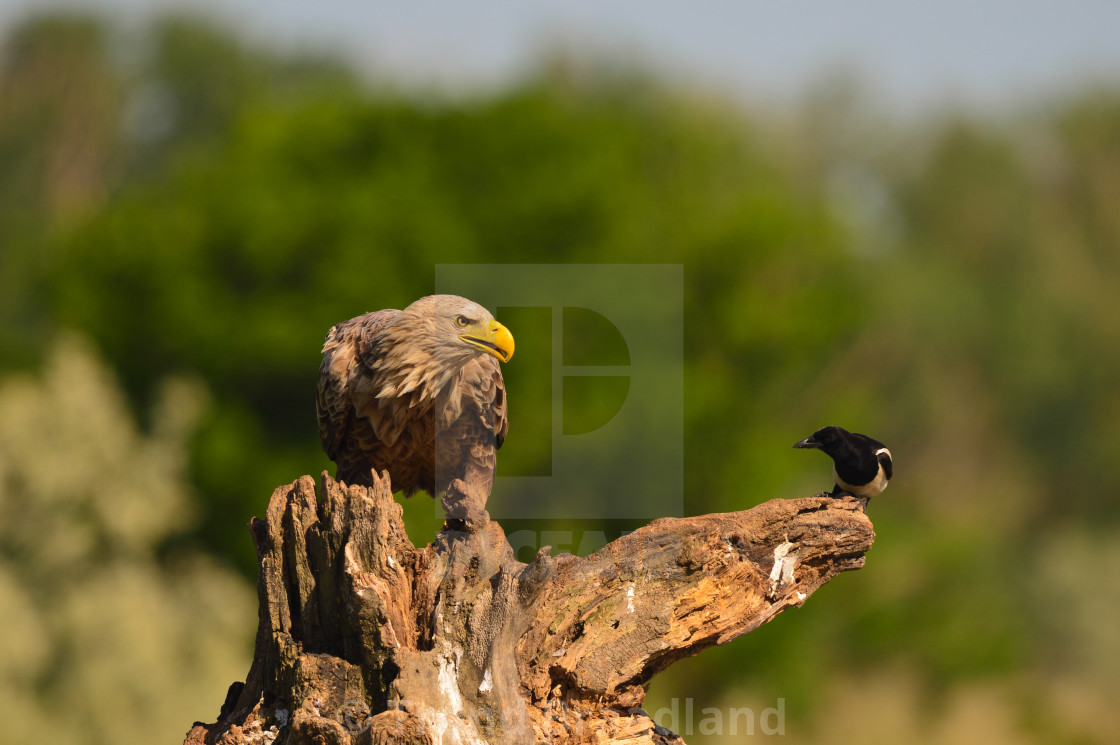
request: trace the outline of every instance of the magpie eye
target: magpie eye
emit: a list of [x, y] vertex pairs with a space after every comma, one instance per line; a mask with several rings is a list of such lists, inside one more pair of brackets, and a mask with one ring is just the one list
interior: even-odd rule
[[470, 325], [470, 320], [466, 317], [462, 315], [458, 315], [455, 320], [456, 324], [461, 327], [465, 327]]

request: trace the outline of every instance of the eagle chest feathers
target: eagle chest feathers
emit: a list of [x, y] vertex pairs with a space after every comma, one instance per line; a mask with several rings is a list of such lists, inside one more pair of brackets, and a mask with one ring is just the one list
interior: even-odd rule
[[340, 324], [329, 331], [320, 368], [318, 410], [321, 437], [325, 451], [338, 464], [336, 478], [354, 484], [371, 484], [373, 472], [388, 471], [394, 488], [410, 496], [420, 489], [436, 496], [457, 479], [463, 479], [466, 486], [488, 495], [492, 487], [497, 453], [508, 428], [505, 391], [498, 359], [509, 359], [514, 348], [511, 334], [479, 305], [455, 296], [434, 296], [422, 299], [402, 311], [378, 311]]

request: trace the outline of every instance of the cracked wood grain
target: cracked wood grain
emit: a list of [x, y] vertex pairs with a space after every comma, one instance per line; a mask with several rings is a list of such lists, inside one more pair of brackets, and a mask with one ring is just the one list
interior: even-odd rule
[[838, 573], [860, 568], [875, 536], [857, 500], [825, 496], [771, 501], [741, 512], [657, 520], [586, 557], [551, 556], [543, 549], [528, 565], [517, 561], [501, 529], [468, 494], [453, 491], [443, 500], [450, 513], [445, 528], [430, 545], [418, 550], [408, 539], [386, 475], [369, 487], [343, 485], [324, 475], [319, 489], [309, 476], [274, 491], [264, 520], [253, 520], [251, 530], [259, 558], [259, 619], [254, 660], [244, 684], [233, 684], [217, 723], [195, 725], [185, 742], [233, 745], [262, 742], [355, 744], [400, 743], [524, 744], [528, 742], [662, 744], [684, 741], [654, 724], [641, 708], [649, 679], [676, 661], [743, 635], [806, 599]]

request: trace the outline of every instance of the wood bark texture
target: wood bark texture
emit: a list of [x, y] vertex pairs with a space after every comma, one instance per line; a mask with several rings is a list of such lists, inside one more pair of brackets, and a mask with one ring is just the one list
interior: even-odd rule
[[858, 500], [825, 496], [771, 501], [745, 511], [657, 521], [617, 540], [589, 557], [551, 556], [545, 546], [528, 565], [518, 561], [500, 526], [454, 484], [443, 502], [450, 516], [443, 530], [427, 548], [416, 549], [408, 539], [386, 475], [369, 487], [342, 485], [324, 474], [319, 492], [309, 475], [273, 492], [265, 518], [250, 525], [259, 558], [259, 622], [254, 659], [245, 682], [233, 684], [216, 723], [194, 725], [186, 745], [277, 743], [332, 745], [524, 745], [528, 743], [663, 744], [684, 742], [676, 734], [657, 726], [641, 708], [649, 679], [674, 662], [753, 630], [790, 606], [798, 606], [836, 574], [861, 567], [875, 536]]

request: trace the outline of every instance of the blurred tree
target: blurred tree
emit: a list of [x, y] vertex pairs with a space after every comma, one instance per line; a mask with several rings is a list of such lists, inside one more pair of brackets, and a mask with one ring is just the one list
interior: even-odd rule
[[355, 86], [353, 77], [337, 62], [304, 56], [276, 57], [250, 50], [210, 24], [177, 16], [156, 21], [144, 39], [112, 32], [101, 19], [78, 13], [53, 13], [33, 17], [14, 28], [0, 44], [0, 268], [0, 370], [24, 367], [45, 350], [40, 344], [55, 319], [42, 286], [52, 272], [58, 271], [60, 258], [52, 254], [51, 240], [96, 210], [121, 188], [137, 188], [166, 174], [167, 168], [226, 138], [238, 116], [253, 100], [270, 99], [291, 105], [312, 92], [318, 95]]
[[6, 198], [0, 203], [0, 221], [33, 223], [85, 214], [104, 200], [115, 137], [115, 117], [121, 92], [119, 82], [109, 62], [107, 33], [102, 25], [87, 17], [43, 16], [20, 26], [5, 40], [0, 68], [0, 186]]
[[345, 91], [355, 88], [355, 77], [335, 60], [305, 56], [278, 56], [252, 48], [212, 24], [193, 17], [173, 15], [158, 19], [148, 30], [144, 45], [147, 51], [132, 62], [127, 95], [121, 111], [122, 132], [128, 146], [127, 181], [132, 182], [161, 177], [173, 163], [194, 158], [201, 149], [226, 141], [243, 111], [265, 100], [281, 106], [297, 105], [308, 97], [328, 95], [332, 90]]
[[149, 435], [140, 434], [111, 375], [83, 342], [69, 336], [54, 348], [41, 378], [11, 376], [0, 385], [0, 627], [0, 696], [5, 700], [5, 733], [14, 742], [98, 743], [174, 742], [192, 720], [214, 716], [223, 687], [246, 672], [249, 659], [254, 615], [254, 593], [239, 577], [196, 551], [176, 550], [161, 556], [161, 546], [193, 522], [191, 495], [186, 476], [188, 438], [206, 404], [203, 389], [182, 379], [162, 384]]
[[36, 335], [43, 331], [49, 313], [40, 285], [45, 235], [52, 226], [77, 220], [104, 202], [113, 165], [115, 112], [122, 91], [109, 63], [107, 32], [102, 25], [86, 17], [40, 16], [14, 29], [0, 47], [0, 367], [8, 368], [31, 360]]

